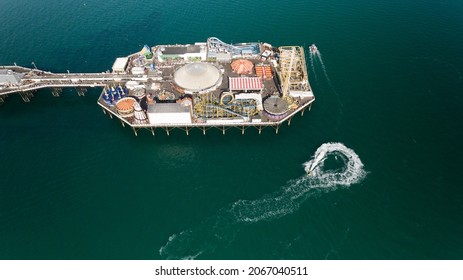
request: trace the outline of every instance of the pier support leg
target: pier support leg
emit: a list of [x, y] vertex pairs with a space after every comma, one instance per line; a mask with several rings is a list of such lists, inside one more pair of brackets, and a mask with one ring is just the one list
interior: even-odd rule
[[113, 118], [112, 113], [109, 112], [109, 115], [111, 119]]
[[78, 96], [85, 96], [85, 94], [87, 90], [86, 88], [76, 88], [76, 93], [77, 91]]
[[22, 92], [24, 93], [20, 93], [20, 95], [22, 98], [24, 102], [30, 102], [29, 94], [26, 92]]
[[4, 103], [4, 98], [2, 97], [0, 97], [0, 104]]
[[62, 92], [62, 88], [52, 88], [52, 95], [55, 97], [59, 97]]
[[260, 125], [258, 131], [259, 129], [259, 135], [260, 135], [262, 131], [262, 127]]
[[106, 110], [104, 109], [102, 109], [103, 112], [106, 116]]
[[124, 128], [125, 126], [125, 124], [122, 120], [121, 123]]
[[169, 128], [167, 126], [166, 129], [167, 136], [170, 136]]
[[137, 134], [137, 131], [134, 127], [133, 129], [135, 136], [139, 136]]
[[223, 125], [223, 135], [225, 135], [225, 127]]
[[309, 105], [309, 111], [311, 111], [312, 103]]
[[189, 128], [187, 127], [185, 127], [186, 134], [188, 137], [189, 133]]
[[204, 126], [203, 129], [203, 135], [206, 135], [206, 130]]
[[242, 135], [244, 135], [245, 129], [243, 125], [242, 130]]
[[155, 136], [155, 133], [153, 128], [151, 128], [152, 135]]
[[289, 127], [291, 123], [291, 119], [292, 119], [291, 117], [288, 121], [288, 125]]
[[279, 130], [279, 125], [277, 125], [276, 128], [276, 134], [278, 134]]
[[305, 108], [304, 108], [301, 113], [301, 116], [305, 115], [304, 114]]

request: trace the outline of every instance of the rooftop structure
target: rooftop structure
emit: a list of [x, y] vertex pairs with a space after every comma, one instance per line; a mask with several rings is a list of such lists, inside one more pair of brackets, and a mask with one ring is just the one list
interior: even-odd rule
[[238, 74], [252, 74], [253, 68], [254, 68], [254, 64], [250, 61], [245, 59], [237, 59], [231, 63], [231, 66], [234, 72]]
[[263, 89], [264, 86], [261, 78], [259, 77], [230, 77], [229, 80], [229, 86], [230, 90], [235, 91], [244, 91], [255, 90], [259, 90]]
[[14, 85], [19, 84], [24, 74], [17, 73], [7, 69], [0, 69], [0, 85]]
[[185, 90], [185, 92], [195, 93], [198, 92], [204, 92], [213, 89], [221, 83], [222, 79], [222, 74], [218, 68], [212, 64], [201, 62], [186, 64], [175, 71], [174, 76], [174, 81], [177, 85]]
[[127, 57], [119, 57], [121, 58], [117, 58], [112, 67], [113, 72], [116, 73], [125, 73], [125, 70], [127, 66], [129, 58]]
[[273, 78], [272, 69], [272, 67], [268, 65], [259, 65], [255, 67], [256, 73], [256, 74], [258, 77], [262, 77], [264, 79], [269, 79]]

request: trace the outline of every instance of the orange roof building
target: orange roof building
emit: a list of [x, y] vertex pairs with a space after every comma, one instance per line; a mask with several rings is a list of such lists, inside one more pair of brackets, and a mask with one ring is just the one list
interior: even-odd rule
[[261, 65], [260, 66], [256, 66], [256, 74], [258, 77], [262, 77], [264, 79], [269, 79], [273, 78], [272, 70], [270, 66], [266, 65], [267, 66]]
[[116, 103], [116, 108], [119, 114], [125, 117], [132, 116], [133, 116], [135, 99], [131, 97], [127, 97], [120, 100]]
[[238, 74], [252, 74], [252, 71], [254, 67], [253, 63], [251, 61], [244, 59], [240, 59], [236, 60], [231, 63], [231, 67], [234, 72]]

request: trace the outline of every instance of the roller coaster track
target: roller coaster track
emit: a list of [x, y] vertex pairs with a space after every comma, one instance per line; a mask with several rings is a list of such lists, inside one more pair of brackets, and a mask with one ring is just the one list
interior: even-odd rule
[[211, 37], [207, 39], [207, 44], [209, 49], [224, 49], [234, 55], [240, 55], [243, 49], [249, 48], [249, 45], [241, 45], [243, 46], [237, 45], [233, 45], [226, 43], [215, 37]]
[[291, 90], [298, 91], [310, 91], [310, 87], [308, 85], [308, 79], [305, 61], [305, 56], [303, 48], [296, 46], [287, 46], [285, 47], [280, 47], [280, 69], [279, 73], [282, 86], [283, 96], [287, 96]]
[[241, 117], [246, 120], [250, 118], [249, 117], [242, 114], [238, 113], [234, 111], [217, 105], [212, 104], [208, 103], [210, 104], [205, 104], [205, 107], [208, 108], [212, 108], [224, 111], [229, 113], [233, 115], [235, 115]]

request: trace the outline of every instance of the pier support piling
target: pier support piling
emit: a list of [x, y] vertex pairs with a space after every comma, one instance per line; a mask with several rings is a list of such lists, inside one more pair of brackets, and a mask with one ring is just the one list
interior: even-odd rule
[[303, 116], [304, 115], [305, 107], [301, 112], [301, 116]]
[[52, 88], [52, 95], [55, 97], [59, 97], [62, 92], [63, 89], [61, 88]]
[[187, 127], [185, 127], [186, 134], [188, 137], [189, 133], [189, 128]]
[[203, 127], [203, 135], [206, 135], [206, 130], [204, 126]]
[[122, 120], [121, 123], [124, 128], [125, 126], [125, 124]]
[[4, 98], [2, 97], [0, 97], [0, 104], [4, 103]]
[[155, 132], [153, 128], [151, 126], [151, 131], [153, 136], [155, 136]]
[[137, 131], [134, 127], [133, 129], [135, 136], [138, 136]]
[[30, 102], [30, 97], [32, 97], [30, 93], [28, 92], [24, 92], [20, 93], [20, 95], [22, 98], [24, 102]]
[[262, 130], [262, 126], [259, 126], [259, 130], [258, 128], [259, 132], [259, 136], [261, 134]]
[[167, 136], [170, 136], [170, 132], [168, 127], [164, 128], [166, 129]]
[[276, 134], [278, 134], [279, 130], [279, 125], [277, 125], [276, 128]]
[[222, 133], [223, 131], [223, 135], [225, 135], [225, 127], [223, 125]]
[[77, 91], [78, 96], [85, 96], [85, 94], [87, 91], [87, 89], [85, 88], [76, 88], [76, 93]]

